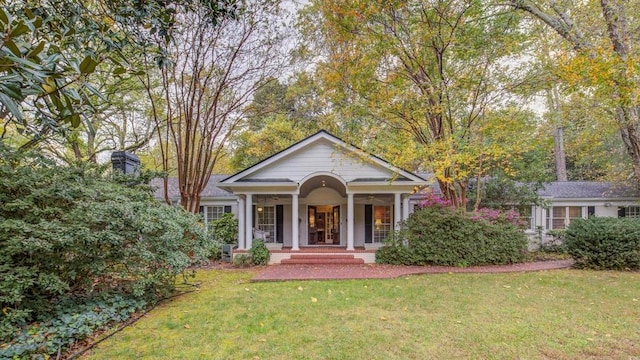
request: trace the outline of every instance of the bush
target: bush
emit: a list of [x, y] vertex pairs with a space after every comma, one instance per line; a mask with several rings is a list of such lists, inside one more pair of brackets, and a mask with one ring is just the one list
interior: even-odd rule
[[262, 240], [254, 240], [251, 249], [249, 250], [249, 254], [254, 265], [267, 265], [269, 261], [270, 257], [270, 253], [268, 249]]
[[252, 259], [250, 255], [246, 254], [239, 254], [234, 257], [233, 263], [235, 267], [248, 267], [252, 265]]
[[489, 220], [444, 206], [427, 206], [414, 212], [402, 227], [401, 232], [392, 236], [385, 247], [380, 249], [376, 255], [376, 261], [395, 264], [419, 265], [468, 266], [515, 263], [523, 261], [526, 250], [527, 242], [526, 237], [520, 229], [507, 217], [498, 216]]
[[606, 269], [619, 270], [635, 270], [640, 269], [640, 220], [631, 218], [603, 218], [594, 217], [587, 219], [576, 219], [572, 221], [565, 234], [565, 239], [567, 250], [574, 260], [576, 267], [602, 270]]
[[237, 244], [238, 228], [238, 221], [232, 213], [225, 213], [222, 217], [214, 221], [209, 224], [209, 233], [213, 244], [212, 249], [209, 255], [209, 259], [221, 259], [221, 248], [223, 244]]
[[210, 245], [196, 216], [187, 213], [179, 207], [171, 207], [156, 201], [149, 186], [127, 176], [113, 177], [105, 173], [105, 167], [87, 166], [58, 166], [38, 156], [21, 154], [0, 147], [0, 307], [4, 313], [0, 320], [0, 341], [8, 342], [16, 329], [50, 313], [52, 304], [60, 298], [72, 295], [83, 296], [102, 291], [115, 291], [133, 295], [139, 298], [155, 298], [172, 292], [177, 274], [183, 274], [190, 265], [207, 255]]

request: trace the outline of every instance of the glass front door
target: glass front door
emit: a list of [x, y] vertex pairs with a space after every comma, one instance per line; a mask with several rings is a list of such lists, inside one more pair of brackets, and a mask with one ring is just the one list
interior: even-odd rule
[[324, 206], [308, 206], [308, 245], [340, 245], [340, 206]]

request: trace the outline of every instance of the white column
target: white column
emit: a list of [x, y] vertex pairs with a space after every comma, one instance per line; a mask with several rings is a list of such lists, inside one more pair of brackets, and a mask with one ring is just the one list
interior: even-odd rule
[[405, 194], [403, 198], [403, 211], [402, 220], [407, 220], [409, 217], [409, 199], [410, 195], [409, 194]]
[[292, 216], [291, 220], [292, 224], [292, 250], [299, 250], [299, 224], [298, 217], [299, 213], [298, 194], [292, 194], [292, 208], [291, 210]]
[[245, 202], [244, 198], [241, 194], [239, 197], [238, 210], [237, 209], [238, 218], [238, 249], [242, 250], [246, 249], [245, 244], [245, 236], [246, 232], [245, 227]]
[[246, 249], [250, 249], [252, 245], [253, 235], [252, 229], [253, 219], [253, 203], [252, 194], [247, 194], [245, 204], [246, 204], [245, 209], [246, 207], [245, 214], [245, 219]]
[[396, 230], [400, 228], [398, 225], [401, 219], [401, 194], [399, 193], [395, 193], [394, 196], [394, 226]]
[[354, 196], [351, 192], [347, 194], [348, 199], [347, 206], [347, 250], [354, 250]]

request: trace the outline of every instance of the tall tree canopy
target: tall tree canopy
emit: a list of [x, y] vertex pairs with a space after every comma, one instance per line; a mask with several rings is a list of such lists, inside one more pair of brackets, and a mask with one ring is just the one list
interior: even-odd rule
[[567, 49], [557, 49], [555, 57], [559, 64], [558, 76], [572, 86], [580, 87], [597, 97], [600, 107], [608, 110], [610, 119], [614, 119], [628, 157], [631, 161], [633, 176], [640, 185], [640, 137], [638, 133], [640, 125], [640, 68], [638, 60], [640, 53], [640, 44], [637, 40], [640, 35], [640, 24], [637, 15], [640, 11], [640, 3], [636, 1], [610, 0], [579, 2], [562, 1], [546, 2], [531, 0], [509, 0], [511, 6], [527, 13], [547, 26], [558, 34], [566, 43]]
[[187, 210], [194, 213], [198, 212], [201, 192], [207, 184], [220, 157], [226, 154], [225, 149], [231, 136], [235, 131], [255, 92], [283, 70], [285, 62], [280, 52], [283, 48], [281, 43], [285, 35], [277, 25], [276, 21], [283, 10], [279, 1], [260, 0], [238, 3], [237, 16], [224, 18], [215, 23], [211, 23], [210, 8], [203, 6], [179, 16], [173, 35], [175, 40], [166, 49], [167, 61], [161, 68], [161, 87], [154, 87], [150, 77], [142, 78], [147, 88], [150, 99], [161, 99], [154, 103], [154, 118], [157, 124], [157, 137], [163, 157], [163, 169], [170, 171], [170, 159], [174, 156], [181, 197], [181, 205]]
[[366, 110], [361, 117], [373, 138], [385, 137], [394, 132], [394, 142], [401, 144], [404, 160], [416, 163], [422, 169], [434, 171], [443, 194], [457, 206], [465, 204], [467, 184], [470, 178], [482, 172], [489, 163], [499, 164], [498, 157], [507, 161], [506, 154], [514, 155], [513, 149], [508, 150], [499, 143], [487, 144], [481, 131], [489, 116], [512, 116], [499, 110], [509, 103], [509, 91], [517, 82], [504, 74], [518, 74], [517, 66], [510, 61], [520, 48], [523, 39], [517, 14], [502, 11], [485, 1], [438, 0], [434, 1], [368, 1], [356, 2], [334, 0], [330, 1], [314, 1], [307, 10], [305, 33], [310, 37], [321, 38], [315, 43], [322, 51], [317, 69], [323, 76], [323, 80], [333, 97], [333, 103]]

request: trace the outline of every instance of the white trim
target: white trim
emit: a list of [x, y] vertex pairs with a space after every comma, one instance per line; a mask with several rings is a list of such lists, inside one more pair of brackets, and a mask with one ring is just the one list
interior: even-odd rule
[[365, 152], [347, 143], [323, 130], [282, 151], [222, 181], [219, 187], [226, 186], [232, 184], [237, 184], [237, 181], [258, 171], [265, 168], [299, 150], [321, 140], [325, 140], [354, 154], [359, 157], [400, 175], [407, 178], [412, 181], [418, 183], [426, 183], [426, 181], [418, 176], [394, 166], [383, 160]]

